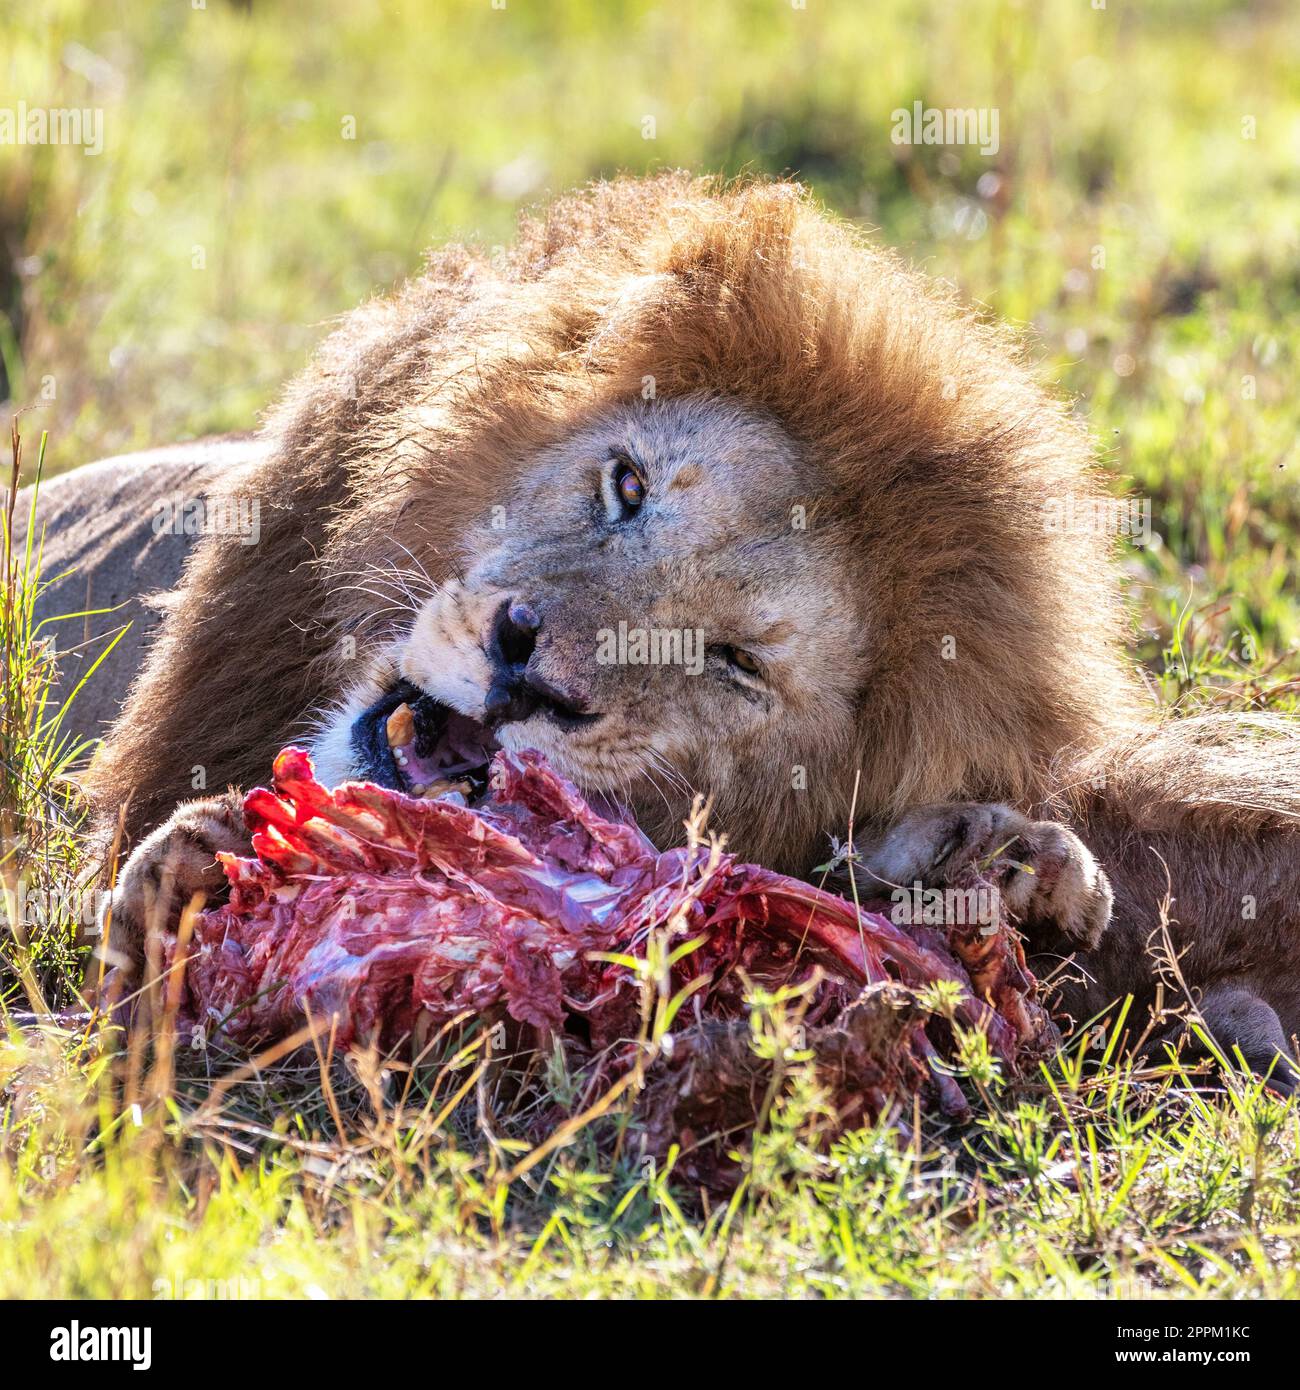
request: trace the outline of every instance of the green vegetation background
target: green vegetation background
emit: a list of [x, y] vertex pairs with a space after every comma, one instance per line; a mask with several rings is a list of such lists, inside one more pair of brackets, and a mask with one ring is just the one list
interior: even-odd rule
[[[1013, 0], [872, 0], [623, 3], [607, 0], [438, 0], [393, 6], [372, 0], [210, 0], [203, 9], [95, 0], [43, 0], [0, 17], [0, 103], [102, 108], [105, 150], [0, 145], [0, 397], [36, 407], [24, 428], [51, 430], [54, 469], [129, 448], [251, 426], [336, 315], [419, 269], [423, 249], [450, 239], [504, 242], [520, 206], [595, 176], [670, 166], [800, 173], [824, 199], [993, 312], [1029, 328], [1046, 367], [1092, 421], [1107, 468], [1153, 502], [1153, 523], [1167, 544], [1132, 561], [1158, 583], [1139, 617], [1168, 636], [1169, 612], [1228, 599], [1210, 625], [1228, 642], [1246, 628], [1271, 652], [1300, 637], [1294, 592], [1300, 315], [1300, 10], [1281, 0]], [[1000, 151], [893, 145], [891, 112], [914, 103], [999, 110]]]
[[[1029, 0], [872, 0], [621, 3], [609, 0], [445, 0], [396, 5], [369, 0], [208, 0], [205, 9], [96, 0], [43, 0], [0, 17], [0, 103], [102, 108], [105, 150], [0, 145], [0, 398], [36, 406], [24, 429], [49, 428], [55, 470], [120, 450], [251, 426], [336, 315], [419, 269], [423, 249], [450, 239], [504, 242], [520, 206], [595, 176], [670, 166], [800, 173], [824, 199], [993, 312], [1029, 328], [1046, 367], [1093, 423], [1106, 466], [1153, 503], [1153, 523], [1167, 545], [1132, 562], [1159, 583], [1143, 617], [1167, 630], [1169, 609], [1230, 597], [1213, 624], [1226, 640], [1247, 627], [1270, 652], [1300, 637], [1294, 591], [1300, 315], [1300, 12], [1285, 0]], [[999, 110], [1000, 152], [891, 143], [892, 112], [914, 103]]]

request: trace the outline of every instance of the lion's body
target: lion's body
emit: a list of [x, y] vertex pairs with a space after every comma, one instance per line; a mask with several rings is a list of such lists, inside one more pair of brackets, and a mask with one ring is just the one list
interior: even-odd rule
[[[264, 457], [218, 484], [261, 509], [258, 545], [213, 537], [196, 549], [144, 669], [93, 773], [94, 790], [109, 811], [129, 802], [128, 829], [136, 838], [193, 794], [193, 765], [203, 763], [209, 789], [263, 779], [273, 754], [357, 679], [388, 630], [375, 634], [375, 595], [357, 576], [413, 558], [436, 587], [475, 558], [467, 547], [495, 506], [519, 523], [520, 478], [570, 439], [632, 410], [645, 422], [670, 402], [714, 418], [737, 402], [793, 461], [784, 477], [793, 525], [828, 586], [846, 584], [856, 646], [817, 658], [851, 674], [852, 720], [806, 704], [785, 732], [797, 756], [721, 760], [714, 794], [721, 823], [741, 853], [806, 873], [850, 820], [878, 832], [927, 802], [1002, 802], [1055, 814], [1079, 828], [1115, 882], [1117, 912], [1092, 991], [1071, 997], [1076, 1010], [1151, 986], [1144, 939], [1158, 921], [1164, 875], [1152, 845], [1177, 869], [1173, 914], [1195, 940], [1197, 986], [1286, 976], [1267, 993], [1288, 1032], [1300, 1026], [1294, 885], [1300, 758], [1289, 734], [1269, 753], [1246, 743], [1217, 759], [1155, 729], [1124, 655], [1111, 537], [1046, 525], [1051, 508], [1100, 495], [1086, 431], [1038, 387], [1011, 339], [825, 216], [788, 184], [723, 189], [671, 176], [606, 185], [558, 203], [498, 262], [455, 248], [433, 258], [424, 277], [349, 316], [290, 390], [263, 433]], [[711, 533], [704, 550], [726, 552], [715, 577], [728, 594], [744, 590], [745, 539]], [[1243, 920], [1241, 898], [1257, 894], [1259, 918]], [[770, 514], [749, 543], [776, 541]]]
[[[64, 726], [86, 739], [102, 737], [119, 713], [160, 622], [158, 606], [178, 585], [185, 560], [198, 537], [195, 531], [170, 525], [173, 498], [203, 499], [221, 479], [258, 460], [262, 446], [250, 438], [221, 438], [159, 448], [91, 463], [46, 482], [37, 490], [36, 533], [42, 545], [41, 566], [45, 583], [37, 599], [35, 619], [48, 623], [42, 633], [60, 649], [59, 699], [66, 698], [101, 654], [107, 653], [70, 707]], [[24, 545], [33, 493], [28, 488], [20, 494], [15, 511], [15, 542]]]
[[[1172, 719], [1114, 742], [1067, 780], [1044, 810], [1076, 829], [1111, 876], [1115, 896], [1112, 924], [1101, 948], [1082, 959], [1090, 985], [1065, 992], [1072, 1013], [1083, 1017], [1132, 992], [1142, 1004], [1151, 997], [1152, 950], [1177, 955], [1183, 981], [1196, 992], [1203, 1008], [1210, 991], [1246, 990], [1276, 1012], [1286, 1044], [1300, 1032], [1300, 730], [1290, 719], [1242, 714]], [[1249, 1058], [1268, 1054], [1268, 1048], [1251, 1048], [1247, 1029], [1234, 1024], [1219, 1036], [1225, 1048], [1238, 1041]], [[1167, 1001], [1172, 1007], [1184, 1002], [1179, 981], [1167, 973]]]

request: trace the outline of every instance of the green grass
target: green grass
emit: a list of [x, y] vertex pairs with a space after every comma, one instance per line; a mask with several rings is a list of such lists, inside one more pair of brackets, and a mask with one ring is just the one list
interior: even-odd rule
[[6, 1243], [0, 1295], [261, 1297], [330, 1295], [727, 1296], [1294, 1296], [1293, 1244], [1300, 1216], [1296, 1118], [1252, 1088], [1225, 1102], [1200, 1101], [1173, 1075], [1153, 1084], [1110, 1069], [1072, 1086], [1058, 1078], [992, 1110], [968, 1137], [908, 1144], [886, 1128], [856, 1132], [826, 1152], [813, 1147], [818, 1107], [797, 1072], [752, 1156], [748, 1182], [736, 1201], [708, 1211], [664, 1176], [611, 1165], [581, 1137], [544, 1176], [502, 1187], [486, 1144], [472, 1144], [451, 1125], [422, 1133], [413, 1115], [371, 1110], [344, 1115], [348, 1138], [313, 1136], [286, 1110], [273, 1140], [230, 1120], [205, 1125], [179, 1104], [144, 1108], [138, 1126], [128, 1113], [100, 1143], [70, 1079], [20, 1096], [45, 1108], [40, 1121], [9, 1116], [10, 1157], [0, 1171], [0, 1224]]
[[[47, 0], [0, 16], [0, 105], [101, 107], [105, 150], [0, 145], [0, 377], [30, 441], [48, 429], [47, 472], [126, 448], [250, 426], [339, 312], [418, 269], [423, 248], [454, 238], [505, 241], [519, 205], [599, 174], [671, 166], [801, 172], [825, 200], [994, 313], [1025, 325], [1045, 366], [1093, 426], [1108, 473], [1149, 502], [1161, 544], [1127, 554], [1134, 646], [1165, 703], [1292, 706], [1297, 639], [1300, 303], [1300, 11], [1279, 2], [1020, 0], [711, 5], [583, 0], [383, 6], [370, 0], [149, 7], [118, 0]], [[343, 1069], [274, 1062], [214, 1097], [202, 1057], [119, 1047], [100, 1031], [38, 1036], [12, 1029], [0, 1047], [0, 1294], [375, 1293], [1069, 1295], [1294, 1293], [1300, 1122], [1246, 1081], [1202, 1097], [1174, 1066], [1135, 1074], [1123, 1058], [1067, 1059], [1012, 1087], [974, 1067], [982, 1119], [969, 1132], [873, 1130], [825, 1148], [819, 1105], [797, 1053], [735, 1205], [707, 1207], [671, 1178], [610, 1161], [610, 1116], [520, 1176], [510, 1109], [477, 1086], [443, 1116], [464, 1075], [444, 1069], [376, 1084]], [[66, 741], [44, 696], [49, 668], [28, 614], [37, 557], [7, 557], [0, 866], [11, 928], [19, 880], [59, 905], [37, 932], [12, 931], [3, 948], [9, 1007], [66, 1002], [83, 956], [67, 886], [90, 871]], [[1000, 153], [890, 144], [891, 111], [912, 104], [999, 108]]]

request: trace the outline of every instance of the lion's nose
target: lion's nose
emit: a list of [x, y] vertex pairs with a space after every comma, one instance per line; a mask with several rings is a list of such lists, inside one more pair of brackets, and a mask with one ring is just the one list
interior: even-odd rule
[[528, 718], [540, 704], [539, 694], [526, 679], [526, 667], [536, 648], [536, 634], [541, 624], [535, 609], [521, 600], [507, 600], [501, 604], [494, 619], [489, 651], [493, 667], [493, 678], [485, 699], [485, 712], [490, 723], [516, 722]]
[[520, 667], [526, 665], [534, 650], [536, 643], [536, 635], [541, 626], [541, 620], [535, 609], [528, 603], [513, 599], [502, 604], [495, 618], [493, 639], [505, 666]]
[[542, 706], [564, 722], [584, 722], [597, 717], [589, 713], [585, 695], [573, 689], [561, 687], [542, 674], [533, 658], [537, 651], [537, 635], [543, 624], [534, 606], [520, 600], [513, 600], [502, 604], [495, 617], [490, 645], [494, 676], [485, 698], [485, 713], [490, 724], [496, 725], [525, 720]]

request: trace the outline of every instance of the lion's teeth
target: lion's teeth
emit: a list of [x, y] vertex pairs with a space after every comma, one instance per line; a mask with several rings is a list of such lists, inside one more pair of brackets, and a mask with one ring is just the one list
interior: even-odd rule
[[427, 789], [425, 784], [421, 783], [416, 783], [411, 786], [410, 790], [410, 794], [417, 797], [422, 797], [425, 793]]
[[390, 713], [386, 721], [386, 731], [387, 741], [390, 747], [396, 749], [412, 742], [415, 735], [414, 715], [409, 705], [404, 702]]

